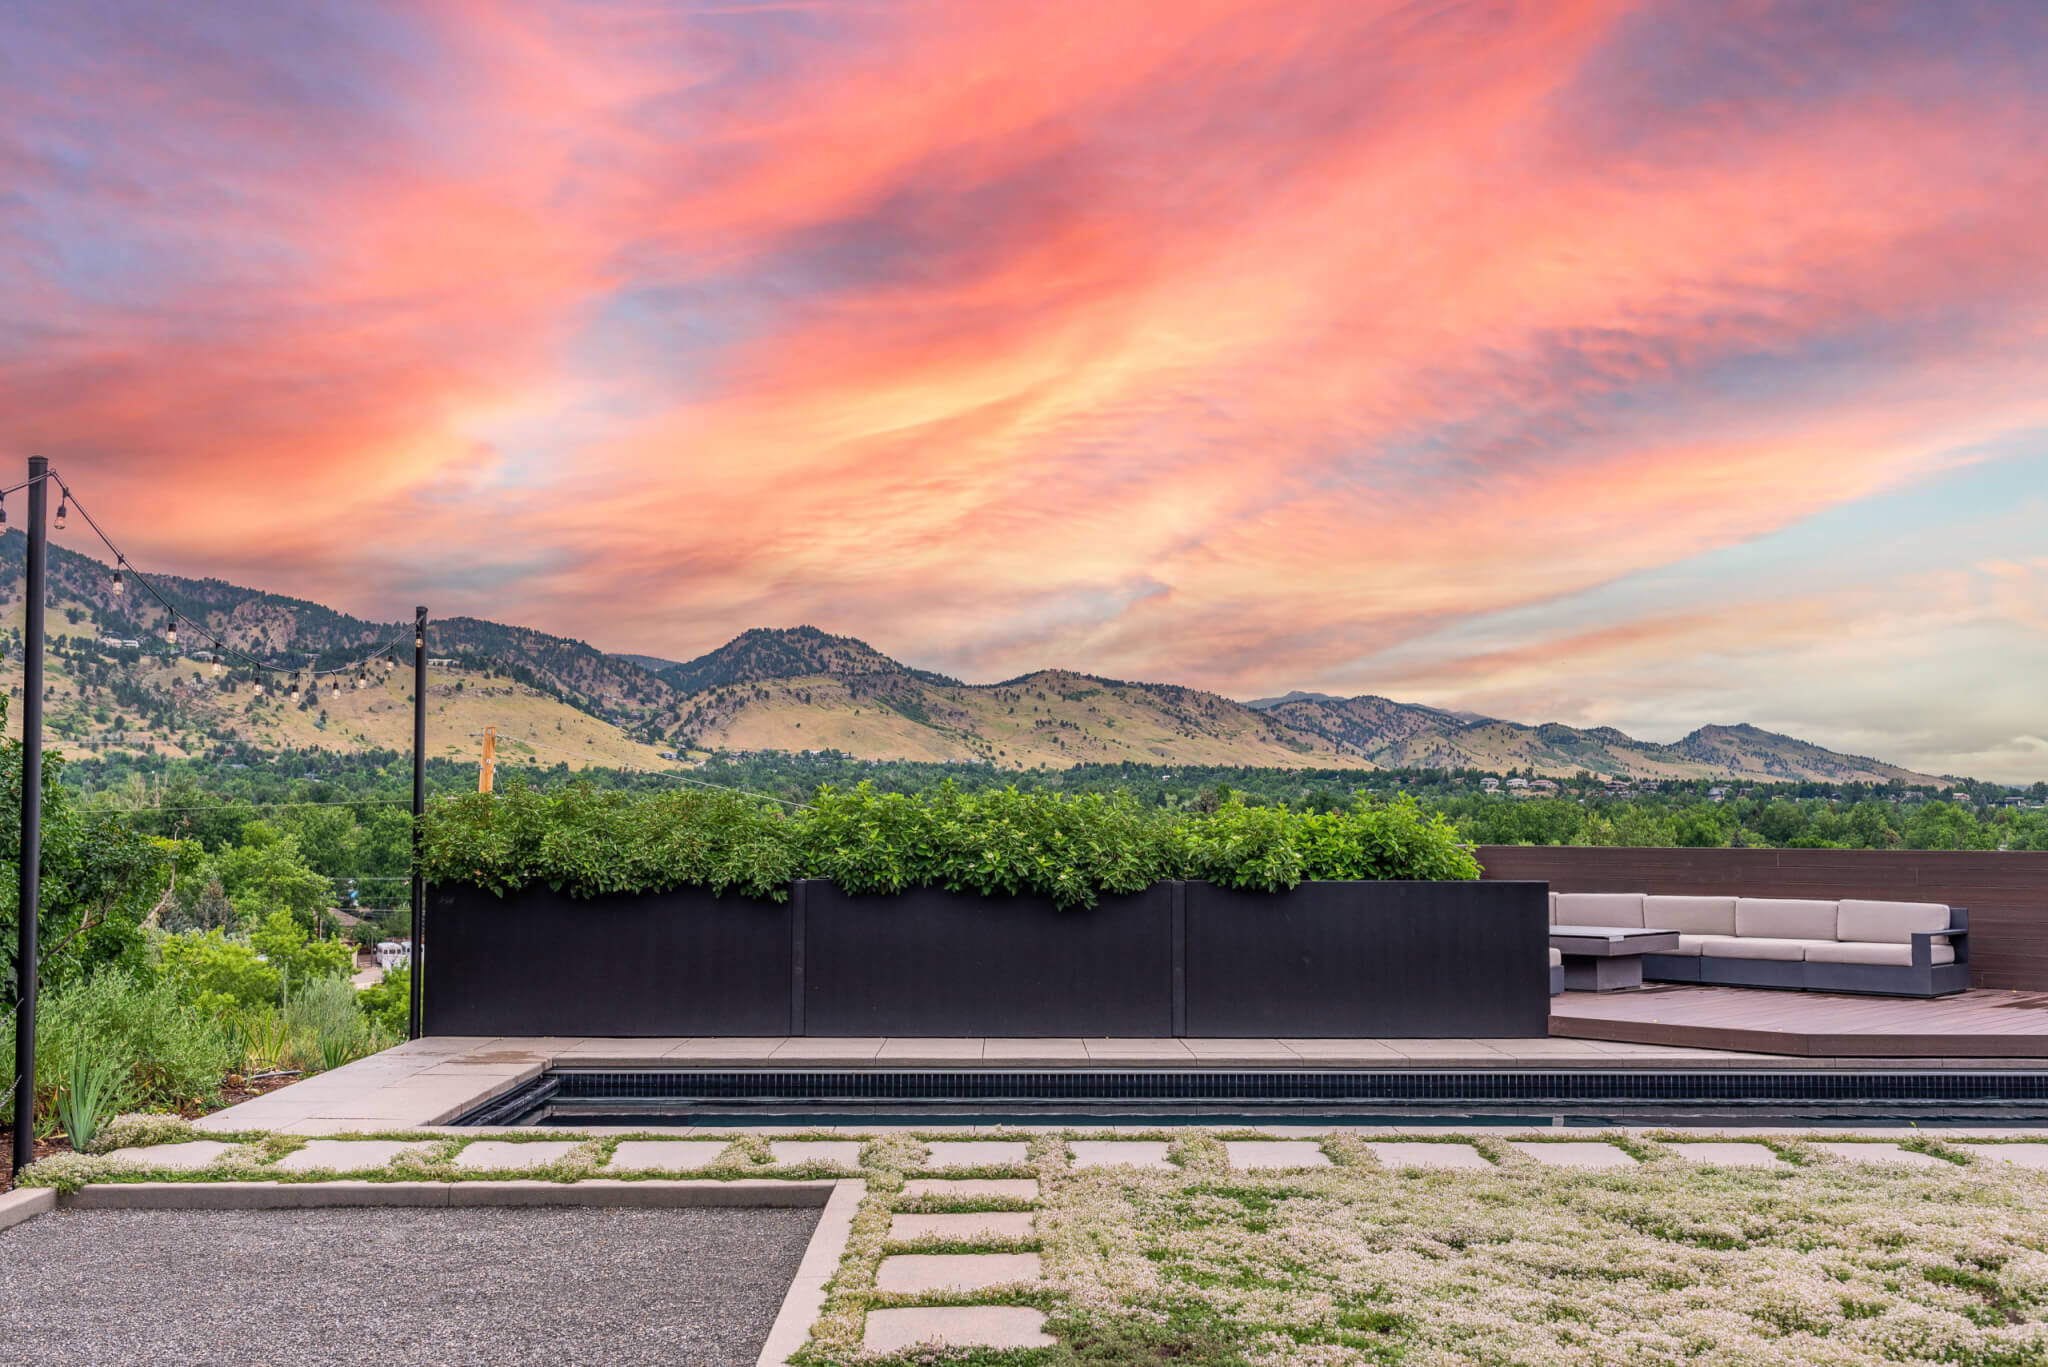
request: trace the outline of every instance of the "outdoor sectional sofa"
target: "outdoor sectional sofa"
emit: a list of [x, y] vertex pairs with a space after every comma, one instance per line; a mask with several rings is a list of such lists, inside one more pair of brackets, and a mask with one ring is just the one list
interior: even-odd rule
[[1643, 977], [1653, 980], [1906, 996], [1939, 996], [1963, 991], [1969, 985], [1968, 910], [1937, 903], [1848, 899], [1836, 900], [1555, 892], [1550, 895], [1551, 924], [1672, 930], [1679, 933], [1679, 951], [1643, 955]]

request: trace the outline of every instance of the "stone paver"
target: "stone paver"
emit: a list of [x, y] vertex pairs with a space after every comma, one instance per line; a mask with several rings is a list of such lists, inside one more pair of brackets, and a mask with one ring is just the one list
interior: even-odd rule
[[1042, 1274], [1039, 1254], [988, 1253], [984, 1254], [909, 1254], [884, 1257], [876, 1273], [876, 1290], [887, 1293], [918, 1294], [936, 1292], [969, 1292], [1000, 1285], [1037, 1281]]
[[1966, 1151], [1977, 1157], [1979, 1162], [1990, 1161], [2002, 1162], [2029, 1169], [2048, 1170], [2048, 1144], [2036, 1143], [2013, 1143], [2009, 1144], [1983, 1144], [1968, 1147]]
[[858, 1167], [862, 1143], [858, 1141], [771, 1141], [770, 1148], [774, 1163], [791, 1165], [809, 1163], [835, 1164], [850, 1169]]
[[869, 1353], [885, 1354], [928, 1343], [959, 1347], [981, 1347], [1005, 1349], [1055, 1346], [1057, 1340], [1043, 1332], [1044, 1312], [1024, 1307], [978, 1306], [892, 1309], [870, 1311], [866, 1318], [862, 1348]]
[[1596, 1170], [1634, 1167], [1639, 1163], [1634, 1156], [1611, 1144], [1595, 1141], [1509, 1141], [1510, 1146], [1545, 1166]]
[[897, 1214], [892, 1217], [889, 1233], [890, 1240], [902, 1242], [931, 1237], [963, 1242], [1026, 1239], [1034, 1236], [1034, 1216], [1029, 1212], [979, 1212], [974, 1213], [922, 1214]]
[[1125, 1165], [1143, 1168], [1172, 1169], [1174, 1165], [1168, 1159], [1169, 1144], [1164, 1141], [1116, 1141], [1074, 1140], [1069, 1144], [1074, 1168], [1081, 1169]]
[[1030, 1144], [1026, 1141], [977, 1140], [973, 1141], [933, 1141], [927, 1145], [929, 1151], [925, 1167], [934, 1169], [986, 1167], [1028, 1163]]
[[435, 1147], [430, 1143], [411, 1143], [396, 1141], [315, 1139], [272, 1165], [278, 1170], [293, 1172], [324, 1170], [343, 1172], [385, 1167], [402, 1154], [423, 1154]]
[[1331, 1161], [1318, 1144], [1307, 1141], [1225, 1141], [1230, 1166], [1242, 1170], [1276, 1170], [1311, 1167], [1331, 1166]]
[[1741, 1142], [1674, 1142], [1664, 1145], [1678, 1155], [1693, 1161], [1724, 1166], [1771, 1167], [1783, 1162], [1774, 1151], [1765, 1144]]
[[214, 1140], [198, 1140], [186, 1142], [116, 1149], [109, 1157], [155, 1168], [186, 1170], [202, 1169], [212, 1165], [214, 1161], [238, 1146]]
[[1414, 1141], [1368, 1141], [1365, 1146], [1383, 1166], [1393, 1168], [1418, 1167], [1492, 1171], [1494, 1165], [1473, 1146], [1466, 1143]]
[[1925, 1154], [1903, 1149], [1899, 1144], [1890, 1142], [1815, 1142], [1809, 1145], [1815, 1151], [1849, 1161], [1893, 1164], [1919, 1168], [1949, 1168], [1953, 1166], [1942, 1159]]
[[1035, 1201], [1040, 1197], [1039, 1184], [1035, 1178], [1013, 1179], [951, 1179], [921, 1178], [907, 1181], [903, 1189], [903, 1196], [965, 1200], [990, 1198]]
[[711, 1141], [620, 1141], [606, 1169], [621, 1171], [697, 1171], [716, 1161], [728, 1146], [723, 1143]]
[[462, 1150], [455, 1161], [455, 1167], [467, 1170], [524, 1170], [546, 1166], [562, 1159], [581, 1145], [576, 1141], [539, 1141], [519, 1143], [493, 1140], [480, 1140], [471, 1143]]

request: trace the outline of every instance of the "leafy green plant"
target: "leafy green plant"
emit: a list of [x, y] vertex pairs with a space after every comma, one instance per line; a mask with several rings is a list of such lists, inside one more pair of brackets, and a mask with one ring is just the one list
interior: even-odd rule
[[694, 887], [781, 899], [792, 877], [828, 878], [850, 894], [886, 894], [926, 886], [985, 895], [1038, 894], [1063, 907], [1080, 907], [1169, 878], [1209, 879], [1236, 889], [1278, 891], [1308, 879], [1476, 879], [1479, 866], [1448, 823], [1406, 800], [1313, 813], [1232, 800], [1207, 813], [1170, 813], [1119, 794], [1074, 796], [1009, 788], [964, 792], [948, 783], [918, 794], [879, 793], [864, 783], [848, 791], [822, 787], [809, 805], [792, 816], [734, 794], [668, 794], [642, 798], [575, 787], [542, 793], [513, 788], [503, 798], [467, 797], [431, 809], [423, 826], [423, 864], [431, 882], [474, 884], [498, 893], [544, 885], [576, 897]]
[[157, 946], [161, 973], [176, 985], [183, 996], [197, 1008], [218, 1015], [234, 1007], [253, 1007], [278, 1001], [281, 983], [279, 967], [265, 960], [251, 943], [227, 938], [220, 929], [164, 936]]
[[386, 972], [379, 982], [358, 992], [357, 1005], [373, 1029], [385, 1037], [395, 1039], [404, 1038], [410, 1023], [410, 993], [411, 977], [409, 968], [396, 968]]
[[282, 1009], [272, 1006], [262, 1006], [235, 1014], [235, 1032], [241, 1044], [240, 1065], [250, 1074], [270, 1073], [284, 1069], [292, 1059], [292, 1029]]
[[346, 981], [332, 976], [313, 979], [289, 995], [283, 1015], [294, 1037], [309, 1041], [312, 1056], [325, 1069], [333, 1069], [376, 1050], [373, 1033], [357, 1006], [355, 989]]
[[[217, 1021], [190, 1008], [173, 984], [150, 973], [107, 966], [82, 982], [72, 983], [46, 999], [38, 1021], [37, 1062], [39, 1078], [61, 1078], [73, 1048], [82, 1042], [94, 1054], [120, 1063], [122, 1081], [118, 1102], [125, 1107], [173, 1109], [214, 1094], [231, 1061], [228, 1043]], [[38, 1101], [39, 1111], [49, 1105], [46, 1091]]]
[[74, 1040], [68, 1069], [57, 1090], [54, 1103], [56, 1116], [73, 1148], [82, 1152], [88, 1150], [102, 1121], [117, 1111], [117, 1101], [123, 1081], [122, 1060], [87, 1051], [84, 1040]]

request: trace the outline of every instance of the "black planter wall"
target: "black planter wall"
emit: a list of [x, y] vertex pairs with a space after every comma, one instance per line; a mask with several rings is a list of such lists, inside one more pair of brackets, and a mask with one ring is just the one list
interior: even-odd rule
[[1041, 897], [988, 898], [923, 889], [895, 896], [850, 897], [826, 881], [800, 881], [784, 904], [684, 892], [574, 900], [540, 889], [499, 898], [469, 887], [431, 888], [421, 941], [425, 1023], [428, 1034], [654, 1036], [1543, 1037], [1549, 1028], [1545, 883], [1306, 883], [1286, 893], [1239, 893], [1200, 883], [1162, 883], [1084, 911], [1061, 911]]

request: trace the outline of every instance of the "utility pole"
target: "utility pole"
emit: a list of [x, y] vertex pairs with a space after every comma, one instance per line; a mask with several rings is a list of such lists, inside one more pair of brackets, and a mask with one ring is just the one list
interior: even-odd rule
[[486, 794], [492, 793], [494, 789], [494, 772], [496, 743], [497, 739], [494, 726], [486, 726], [483, 732], [482, 759], [480, 763], [478, 792]]
[[36, 1014], [39, 974], [39, 891], [47, 536], [47, 457], [29, 457], [28, 522], [26, 527], [24, 657], [17, 970], [16, 1079], [12, 1156], [16, 1176], [34, 1160], [34, 1129]]
[[422, 835], [421, 823], [425, 806], [424, 761], [426, 721], [427, 665], [425, 634], [429, 610], [423, 605], [416, 607], [415, 624], [413, 774], [412, 810], [414, 825], [411, 893], [412, 915], [412, 950], [410, 966], [410, 1038], [418, 1039], [422, 1033], [422, 996], [424, 957], [425, 886], [421, 867]]

